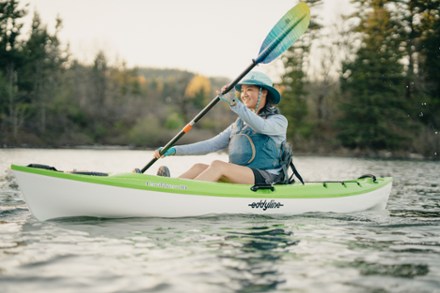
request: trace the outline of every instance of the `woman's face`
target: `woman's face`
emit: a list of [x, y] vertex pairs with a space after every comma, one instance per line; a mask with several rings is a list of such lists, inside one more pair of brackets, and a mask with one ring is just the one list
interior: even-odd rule
[[249, 109], [256, 110], [257, 113], [261, 108], [263, 108], [266, 103], [267, 90], [263, 89], [262, 91], [260, 105], [259, 103], [258, 109], [254, 109], [257, 105], [259, 92], [260, 88], [256, 86], [252, 85], [242, 85], [241, 88], [240, 98], [247, 108], [248, 107]]

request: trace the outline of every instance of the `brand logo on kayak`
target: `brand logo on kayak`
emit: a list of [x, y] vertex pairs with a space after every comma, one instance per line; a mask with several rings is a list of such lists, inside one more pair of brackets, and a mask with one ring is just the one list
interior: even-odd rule
[[175, 185], [166, 183], [158, 182], [148, 182], [148, 181], [144, 184], [146, 184], [146, 186], [157, 188], [171, 189], [175, 189], [186, 190], [189, 188], [185, 185]]
[[277, 202], [274, 200], [269, 201], [265, 200], [261, 200], [258, 202], [253, 202], [247, 205], [253, 208], [260, 209], [261, 209], [264, 211], [268, 209], [280, 208], [280, 207], [284, 206], [281, 202]]

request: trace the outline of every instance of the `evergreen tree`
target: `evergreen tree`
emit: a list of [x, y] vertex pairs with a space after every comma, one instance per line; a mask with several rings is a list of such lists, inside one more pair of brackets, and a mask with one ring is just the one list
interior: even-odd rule
[[[288, 141], [294, 141], [298, 147], [303, 144], [303, 140], [311, 134], [312, 126], [306, 119], [308, 115], [307, 96], [306, 86], [308, 81], [307, 72], [310, 60], [310, 51], [313, 39], [316, 32], [321, 26], [314, 21], [315, 17], [312, 17], [311, 23], [307, 34], [303, 36], [290, 48], [283, 54], [282, 59], [285, 72], [282, 77], [281, 87], [283, 100], [279, 107], [290, 123], [287, 133]], [[313, 15], [314, 13], [313, 8], [321, 4], [322, 0], [310, 0], [306, 1], [311, 8]]]
[[397, 9], [394, 10], [394, 18], [399, 24], [399, 33], [402, 38], [402, 43], [404, 50], [404, 55], [407, 65], [405, 77], [405, 84], [406, 90], [405, 95], [408, 101], [411, 101], [420, 89], [419, 79], [418, 79], [416, 70], [418, 66], [418, 53], [420, 50], [420, 40], [421, 30], [419, 18], [421, 12], [420, 3], [427, 0], [404, 0], [396, 2]]
[[98, 108], [104, 106], [107, 99], [108, 91], [108, 77], [109, 75], [108, 70], [109, 70], [107, 62], [107, 58], [104, 53], [105, 52], [100, 51], [96, 56], [94, 62], [92, 72], [92, 77], [94, 89], [92, 96], [94, 100], [93, 104], [99, 112]]
[[403, 146], [409, 139], [407, 132], [409, 119], [407, 118], [405, 100], [403, 67], [400, 61], [402, 57], [399, 34], [395, 32], [397, 25], [392, 19], [386, 5], [390, 2], [385, 0], [365, 0], [358, 2], [360, 24], [354, 29], [362, 35], [361, 45], [357, 52], [354, 61], [343, 63], [343, 70], [341, 78], [341, 87], [345, 101], [341, 104], [342, 117], [339, 123], [339, 137], [345, 147], [378, 150], [383, 149], [395, 149]]
[[402, 37], [402, 47], [405, 48], [404, 53], [404, 59], [406, 66], [405, 73], [406, 97], [411, 106], [409, 112], [412, 117], [418, 116], [418, 120], [427, 125], [439, 127], [439, 121], [435, 118], [440, 116], [440, 113], [436, 112], [440, 106], [438, 101], [439, 93], [439, 86], [440, 70], [439, 66], [440, 55], [438, 49], [440, 45], [440, 0], [402, 0], [396, 2], [397, 9], [393, 10], [394, 14], [394, 18], [399, 24], [401, 28], [399, 32]]
[[422, 1], [419, 3], [421, 12], [421, 25], [420, 48], [420, 60], [419, 64], [420, 70], [420, 75], [423, 82], [423, 91], [422, 93], [426, 100], [422, 104], [421, 112], [423, 115], [421, 121], [437, 131], [440, 129], [440, 0], [431, 0], [429, 1]]
[[285, 73], [283, 76], [282, 87], [282, 96], [283, 100], [280, 106], [281, 112], [285, 115], [289, 122], [289, 127], [287, 133], [289, 140], [301, 143], [301, 139], [305, 137], [310, 133], [309, 126], [306, 121], [308, 110], [306, 100], [306, 94], [305, 85], [307, 81], [305, 70], [305, 60], [310, 46], [303, 44], [303, 40], [299, 40], [296, 44], [285, 53], [284, 61]]
[[24, 122], [24, 117], [27, 107], [27, 103], [19, 96], [18, 79], [18, 70], [24, 63], [24, 56], [22, 52], [22, 44], [19, 39], [23, 25], [21, 20], [27, 13], [26, 9], [20, 8], [17, 0], [0, 0], [0, 130], [2, 134], [0, 140], [4, 143], [8, 142], [8, 138], [15, 140], [17, 139], [19, 130]]
[[30, 38], [24, 44], [23, 51], [26, 62], [19, 72], [20, 78], [19, 85], [24, 95], [31, 102], [31, 122], [27, 126], [30, 131], [41, 134], [46, 132], [48, 122], [48, 118], [51, 114], [50, 107], [60, 87], [62, 73], [64, 69], [64, 66], [68, 59], [68, 54], [62, 49], [57, 35], [62, 25], [61, 20], [57, 18], [56, 30], [55, 34], [50, 34], [46, 26], [42, 23], [39, 14], [35, 13], [32, 21]]

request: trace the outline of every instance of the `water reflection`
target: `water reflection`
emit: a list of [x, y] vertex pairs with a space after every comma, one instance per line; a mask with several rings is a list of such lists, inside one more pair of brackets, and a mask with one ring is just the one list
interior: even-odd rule
[[[15, 180], [8, 171], [0, 175], [0, 292], [46, 292], [50, 291], [75, 292], [83, 291], [96, 292], [268, 292], [438, 292], [440, 287], [440, 186], [439, 182], [440, 166], [439, 162], [386, 161], [341, 158], [299, 157], [298, 167], [309, 180], [332, 179], [337, 180], [368, 173], [394, 176], [393, 190], [388, 203], [389, 214], [359, 213], [348, 215], [317, 213], [285, 218], [245, 216], [228, 216], [204, 218], [154, 219], [116, 219], [74, 218], [39, 223], [30, 213], [21, 199]], [[36, 160], [66, 170], [77, 168], [94, 171], [99, 164], [101, 170], [115, 173], [131, 169], [149, 156], [143, 151], [0, 150], [0, 170], [8, 170], [11, 163], [27, 164]], [[177, 174], [198, 158], [192, 157], [176, 157], [166, 163]], [[223, 158], [214, 155], [203, 159], [210, 161]]]
[[404, 278], [414, 278], [414, 277], [427, 275], [429, 272], [429, 266], [425, 264], [414, 264], [410, 263], [398, 264], [385, 264], [369, 262], [362, 260], [357, 260], [348, 265], [358, 269], [361, 275], [373, 275], [388, 276]]
[[293, 232], [286, 230], [283, 225], [272, 225], [270, 226], [254, 226], [240, 232], [230, 232], [226, 238], [228, 245], [238, 246], [238, 251], [225, 249], [220, 256], [226, 267], [232, 273], [230, 277], [231, 281], [230, 285], [233, 286], [236, 292], [266, 292], [274, 290], [281, 284], [286, 282], [285, 277], [278, 267], [286, 253], [288, 247], [299, 244], [299, 240], [293, 239]]
[[[270, 223], [264, 218], [236, 217], [216, 217], [204, 219], [130, 219], [108, 220], [89, 218], [78, 218], [44, 222], [31, 221], [23, 225], [22, 234], [28, 245], [27, 249], [40, 250], [50, 244], [56, 251], [41, 253], [37, 259], [24, 259], [19, 269], [25, 270], [35, 265], [42, 266], [49, 270], [55, 266], [72, 264], [85, 256], [95, 256], [107, 265], [112, 265], [124, 269], [113, 270], [113, 279], [118, 280], [126, 279], [126, 268], [131, 267], [131, 279], [137, 280], [140, 290], [153, 290], [157, 286], [165, 286], [176, 290], [185, 284], [192, 281], [204, 292], [234, 292], [266, 292], [278, 289], [280, 285], [286, 283], [287, 277], [281, 268], [289, 249], [300, 242], [293, 237], [293, 232], [281, 224]], [[88, 278], [99, 279], [104, 268], [92, 265], [93, 274]], [[41, 235], [51, 235], [50, 239], [41, 239]], [[170, 268], [181, 268], [177, 271]]]

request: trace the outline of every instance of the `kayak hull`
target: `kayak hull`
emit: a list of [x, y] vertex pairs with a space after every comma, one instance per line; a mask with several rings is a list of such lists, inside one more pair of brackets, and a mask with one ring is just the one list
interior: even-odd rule
[[373, 209], [384, 209], [391, 191], [392, 181], [389, 177], [374, 179], [370, 178], [337, 182], [327, 182], [286, 185], [275, 185], [274, 190], [266, 189], [252, 191], [250, 185], [214, 183], [130, 173], [103, 177], [98, 176], [80, 175], [13, 165], [12, 169], [16, 177], [24, 199], [33, 215], [40, 220], [84, 216], [111, 218], [144, 217], [191, 217], [218, 214], [237, 214], [294, 215], [310, 212], [323, 212], [350, 213]]

